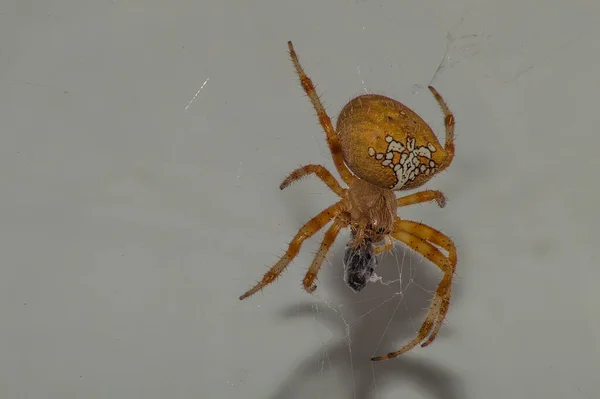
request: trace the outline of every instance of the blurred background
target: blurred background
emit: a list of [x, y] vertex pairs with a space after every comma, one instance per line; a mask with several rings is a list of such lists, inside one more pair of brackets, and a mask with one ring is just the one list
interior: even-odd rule
[[[597, 100], [600, 41], [600, 5], [592, 0], [376, 1], [367, 0], [289, 1], [19, 0], [0, 3], [0, 239], [0, 397], [5, 398], [183, 398], [224, 399], [349, 398], [353, 399], [422, 398], [600, 398], [600, 354], [598, 225], [600, 124]], [[322, 129], [296, 77], [286, 50], [290, 39], [333, 119], [349, 99], [366, 92], [391, 96], [417, 111], [444, 140], [443, 118], [426, 85], [433, 84], [445, 98], [456, 117], [456, 157], [451, 167], [423, 188], [442, 190], [449, 200], [444, 210], [430, 203], [401, 209], [400, 217], [428, 223], [456, 240], [459, 258], [452, 305], [437, 341], [390, 361], [374, 363], [368, 359], [397, 349], [416, 335], [441, 274], [436, 267], [398, 244], [375, 271], [382, 278], [357, 295], [344, 286], [342, 260], [348, 232], [344, 231], [324, 263], [315, 295], [304, 293], [300, 283], [323, 234], [307, 242], [281, 279], [245, 302], [237, 299], [279, 258], [301, 225], [337, 199], [318, 179], [309, 178], [281, 192], [278, 187], [283, 177], [300, 165], [316, 162], [334, 170]]]

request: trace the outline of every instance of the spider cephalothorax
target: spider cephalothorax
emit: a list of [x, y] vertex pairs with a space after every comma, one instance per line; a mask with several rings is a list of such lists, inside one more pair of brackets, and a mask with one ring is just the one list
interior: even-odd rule
[[394, 218], [396, 215], [396, 198], [392, 190], [381, 188], [361, 179], [356, 179], [351, 183], [344, 199], [347, 204], [346, 207], [350, 217], [349, 226], [354, 237], [353, 242], [353, 246], [357, 247], [360, 241], [367, 240], [373, 243], [377, 243], [383, 239], [393, 229]]
[[371, 94], [354, 97], [340, 112], [335, 130], [316, 93], [314, 85], [302, 69], [291, 42], [287, 42], [291, 57], [302, 86], [313, 104], [325, 133], [335, 166], [348, 188], [343, 188], [331, 173], [322, 165], [307, 165], [292, 172], [280, 185], [281, 189], [309, 174], [315, 174], [341, 199], [313, 218], [300, 229], [280, 260], [263, 276], [262, 280], [239, 298], [244, 300], [274, 281], [298, 253], [303, 242], [331, 222], [318, 251], [303, 280], [303, 288], [310, 293], [316, 289], [315, 280], [326, 255], [342, 228], [350, 228], [352, 238], [347, 246], [344, 260], [346, 284], [357, 293], [363, 289], [371, 276], [376, 265], [376, 255], [393, 249], [393, 238], [419, 253], [436, 265], [444, 272], [422, 326], [416, 338], [398, 350], [371, 360], [384, 360], [396, 357], [420, 344], [424, 347], [432, 343], [441, 327], [449, 306], [453, 277], [457, 261], [455, 247], [451, 239], [425, 224], [399, 219], [396, 208], [435, 200], [443, 208], [446, 200], [440, 191], [426, 190], [397, 198], [394, 191], [416, 189], [450, 165], [454, 156], [454, 117], [440, 95], [433, 87], [429, 87], [445, 116], [446, 139], [443, 147], [429, 126], [413, 111], [399, 102], [384, 96]]

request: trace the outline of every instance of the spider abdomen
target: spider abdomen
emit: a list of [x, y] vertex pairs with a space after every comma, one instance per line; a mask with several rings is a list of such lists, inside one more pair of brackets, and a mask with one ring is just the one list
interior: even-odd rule
[[380, 95], [369, 94], [356, 97], [345, 105], [338, 117], [336, 130], [340, 140], [344, 161], [352, 172], [360, 178], [380, 187], [395, 190], [411, 189], [422, 185], [432, 177], [443, 163], [448, 155], [427, 123], [417, 114], [409, 108], [396, 100]]

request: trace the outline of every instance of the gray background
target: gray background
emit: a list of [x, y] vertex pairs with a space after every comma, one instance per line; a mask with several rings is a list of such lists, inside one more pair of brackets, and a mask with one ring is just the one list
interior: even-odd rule
[[[0, 3], [0, 87], [1, 153], [0, 250], [0, 397], [5, 398], [357, 398], [600, 398], [600, 353], [598, 227], [600, 120], [597, 95], [600, 40], [598, 1], [505, 0], [501, 1], [279, 1], [19, 0]], [[437, 268], [398, 245], [376, 272], [391, 284], [373, 283], [357, 296], [343, 285], [341, 259], [347, 232], [336, 242], [321, 275], [316, 296], [305, 294], [299, 285], [319, 241], [311, 240], [281, 279], [258, 295], [240, 303], [238, 299], [282, 253], [299, 227], [336, 198], [314, 177], [281, 192], [277, 187], [284, 176], [302, 163], [320, 163], [334, 170], [321, 128], [297, 80], [287, 53], [286, 41], [292, 40], [308, 74], [314, 80], [333, 119], [348, 100], [366, 91], [390, 95], [416, 110], [443, 139], [442, 115], [426, 87], [432, 80], [457, 117], [457, 155], [452, 166], [424, 187], [443, 190], [450, 200], [444, 210], [430, 203], [402, 209], [400, 216], [426, 222], [450, 235], [460, 249], [454, 299], [444, 328], [433, 346], [413, 350], [396, 360], [372, 364], [368, 357], [394, 351], [415, 335], [440, 275]]]

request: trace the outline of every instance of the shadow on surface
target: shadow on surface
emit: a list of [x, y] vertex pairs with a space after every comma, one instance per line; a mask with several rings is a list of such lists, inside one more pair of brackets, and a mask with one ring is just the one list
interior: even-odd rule
[[[333, 338], [303, 361], [270, 399], [287, 399], [308, 397], [301, 393], [306, 390], [312, 390], [311, 397], [329, 397], [321, 389], [315, 386], [326, 374], [337, 373], [336, 394], [341, 386], [348, 391], [346, 397], [357, 399], [374, 399], [397, 384], [407, 383], [434, 398], [443, 399], [464, 399], [462, 383], [453, 373], [430, 361], [415, 357], [416, 352], [424, 356], [436, 348], [436, 344], [448, 337], [448, 327], [443, 327], [433, 344], [426, 348], [418, 347], [398, 358], [381, 362], [370, 362], [371, 357], [395, 350], [413, 338], [420, 327], [441, 274], [433, 265], [398, 245], [392, 254], [382, 259], [375, 272], [386, 281], [398, 279], [398, 267], [402, 272], [402, 283], [398, 282], [388, 285], [370, 283], [361, 293], [355, 294], [345, 284], [342, 277], [343, 248], [338, 248], [331, 260], [331, 265], [325, 263], [317, 292], [330, 301], [329, 306], [321, 300], [316, 310], [314, 303], [301, 304], [285, 309], [283, 317], [309, 316], [326, 325], [331, 331]], [[458, 298], [461, 289], [455, 283], [453, 301]]]

